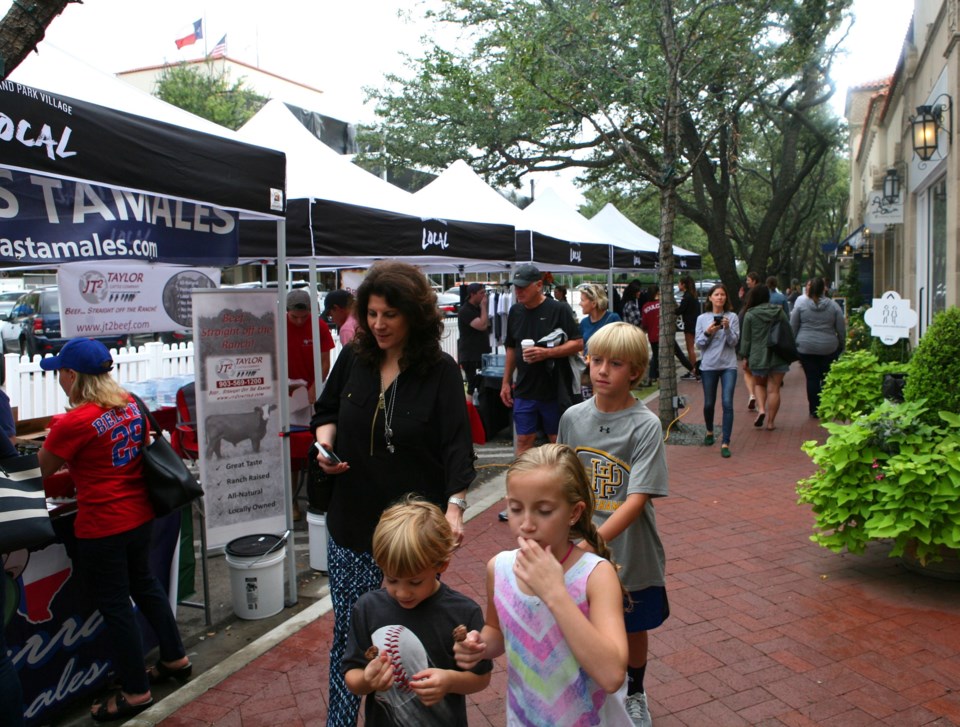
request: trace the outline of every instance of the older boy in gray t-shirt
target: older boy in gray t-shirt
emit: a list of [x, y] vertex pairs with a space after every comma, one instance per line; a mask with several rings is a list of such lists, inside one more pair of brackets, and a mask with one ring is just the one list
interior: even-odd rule
[[650, 359], [644, 333], [628, 323], [612, 323], [595, 332], [590, 342], [590, 375], [594, 393], [592, 398], [567, 410], [561, 418], [557, 441], [573, 447], [584, 466], [593, 489], [595, 506], [594, 521], [621, 569], [619, 574], [631, 601], [625, 605], [625, 621], [628, 639], [628, 683], [627, 711], [638, 725], [650, 722], [643, 685], [648, 647], [647, 631], [662, 624], [669, 614], [665, 585], [665, 554], [657, 529], [652, 498], [668, 495], [668, 478], [661, 422], [644, 404], [633, 397], [632, 390], [643, 377]]

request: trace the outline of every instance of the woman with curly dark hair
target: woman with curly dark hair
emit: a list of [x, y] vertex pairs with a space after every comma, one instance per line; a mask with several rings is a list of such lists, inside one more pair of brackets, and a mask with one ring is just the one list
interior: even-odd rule
[[462, 376], [456, 362], [439, 348], [443, 326], [435, 295], [423, 273], [409, 264], [384, 260], [372, 266], [357, 292], [358, 331], [355, 340], [340, 353], [318, 402], [311, 425], [318, 443], [338, 456], [340, 463], [321, 455], [316, 458], [322, 470], [335, 478], [328, 514], [328, 567], [335, 618], [330, 660], [330, 694], [327, 725], [356, 725], [359, 699], [346, 688], [341, 667], [354, 603], [363, 593], [380, 587], [383, 576], [372, 556], [372, 536], [383, 510], [400, 497], [412, 491], [445, 511], [458, 542], [462, 539], [466, 489], [475, 477], [471, 435]]

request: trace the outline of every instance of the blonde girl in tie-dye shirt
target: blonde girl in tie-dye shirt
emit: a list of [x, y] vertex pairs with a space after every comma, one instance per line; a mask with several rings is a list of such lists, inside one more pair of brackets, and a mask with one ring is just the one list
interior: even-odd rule
[[[565, 445], [549, 444], [523, 453], [507, 472], [507, 516], [512, 533], [517, 537], [519, 549], [498, 554], [487, 565], [488, 604], [483, 631], [471, 631], [463, 642], [454, 645], [458, 665], [466, 670], [479, 661], [506, 653], [508, 668], [507, 725], [631, 727], [625, 707], [627, 648], [623, 611], [623, 592], [614, 567], [606, 558], [610, 553], [592, 522], [593, 502], [585, 471], [573, 450]], [[576, 547], [573, 539], [582, 539], [581, 547]]]

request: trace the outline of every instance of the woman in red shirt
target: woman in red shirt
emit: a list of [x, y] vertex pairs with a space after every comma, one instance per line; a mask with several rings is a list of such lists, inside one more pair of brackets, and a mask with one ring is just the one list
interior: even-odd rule
[[646, 333], [652, 349], [649, 367], [649, 380], [651, 384], [657, 383], [659, 376], [659, 356], [660, 298], [660, 292], [657, 284], [649, 287], [648, 300], [641, 308], [641, 326]]
[[[151, 573], [148, 560], [154, 514], [144, 485], [141, 449], [147, 430], [144, 417], [131, 397], [109, 374], [114, 363], [106, 346], [92, 339], [73, 339], [64, 346], [59, 355], [42, 359], [41, 369], [58, 371], [60, 385], [71, 403], [66, 414], [53, 425], [38, 454], [42, 477], [46, 478], [66, 463], [77, 491], [77, 514], [75, 523], [78, 571], [82, 574], [110, 633], [114, 651], [113, 665], [121, 688], [92, 706], [92, 718], [98, 722], [129, 718], [153, 704], [149, 683], [171, 678], [183, 683], [192, 673], [170, 605], [158, 579]], [[141, 636], [130, 596], [158, 636], [160, 658], [154, 667], [145, 670]]]

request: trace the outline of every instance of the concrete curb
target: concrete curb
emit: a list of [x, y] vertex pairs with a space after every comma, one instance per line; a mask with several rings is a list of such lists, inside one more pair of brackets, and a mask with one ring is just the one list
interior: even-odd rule
[[[332, 609], [332, 600], [328, 592], [316, 602], [244, 647], [214, 667], [206, 671], [124, 724], [133, 727], [153, 727], [215, 686], [234, 674], [271, 649], [327, 613]], [[471, 502], [464, 516], [464, 521], [468, 522], [504, 498], [505, 486], [505, 472], [494, 477], [474, 489], [470, 496]]]

